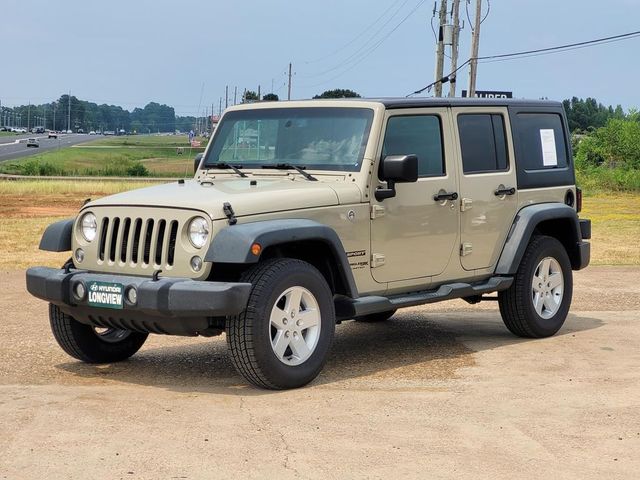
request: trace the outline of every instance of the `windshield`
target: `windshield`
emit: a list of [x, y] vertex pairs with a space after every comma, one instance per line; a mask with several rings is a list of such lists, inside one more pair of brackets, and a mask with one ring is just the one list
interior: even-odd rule
[[227, 113], [218, 127], [204, 162], [204, 167], [214, 167], [219, 163], [226, 163], [247, 168], [259, 168], [264, 165], [291, 164], [308, 169], [356, 171], [360, 169], [373, 117], [373, 110], [365, 108], [312, 107], [314, 108], [282, 108], [235, 111]]

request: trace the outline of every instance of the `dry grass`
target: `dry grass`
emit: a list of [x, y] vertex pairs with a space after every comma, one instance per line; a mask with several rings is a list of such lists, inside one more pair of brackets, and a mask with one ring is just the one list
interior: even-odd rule
[[68, 195], [82, 197], [83, 199], [88, 197], [95, 198], [152, 185], [155, 183], [149, 182], [131, 181], [127, 180], [117, 181], [106, 180], [108, 181], [90, 180], [84, 181], [62, 180], [21, 180], [17, 181], [0, 181], [0, 196], [11, 195], [28, 195], [31, 199], [31, 196], [62, 195]]
[[640, 194], [619, 194], [612, 196], [598, 195], [584, 198], [582, 217], [592, 219], [592, 247], [591, 258], [592, 264], [603, 265], [640, 265], [640, 248], [637, 243], [640, 236]]
[[[60, 219], [73, 217], [86, 198], [94, 198], [151, 185], [147, 182], [125, 181], [88, 181], [84, 182], [62, 181], [29, 181], [0, 182], [0, 270], [15, 270], [34, 265], [60, 266], [70, 253], [57, 254], [39, 251], [37, 247], [42, 234], [47, 225]], [[640, 249], [637, 245], [637, 240], [640, 236], [640, 195], [621, 194], [613, 196], [585, 196], [582, 216], [592, 220], [592, 264], [607, 265], [640, 265]]]

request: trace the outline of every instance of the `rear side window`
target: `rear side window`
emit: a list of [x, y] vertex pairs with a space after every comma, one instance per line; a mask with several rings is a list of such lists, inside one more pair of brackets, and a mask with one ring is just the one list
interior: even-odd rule
[[394, 116], [388, 119], [383, 148], [383, 157], [391, 155], [416, 155], [418, 159], [419, 177], [440, 176], [445, 174], [440, 117], [433, 115], [408, 115], [406, 116]]
[[520, 145], [520, 154], [518, 159], [519, 167], [528, 172], [539, 170], [566, 168], [568, 164], [567, 159], [567, 149], [561, 115], [552, 113], [518, 113], [518, 137]]
[[460, 114], [457, 118], [462, 155], [463, 170], [465, 174], [483, 173], [497, 171], [503, 171], [508, 169], [508, 158], [504, 122], [502, 115], [498, 114]]

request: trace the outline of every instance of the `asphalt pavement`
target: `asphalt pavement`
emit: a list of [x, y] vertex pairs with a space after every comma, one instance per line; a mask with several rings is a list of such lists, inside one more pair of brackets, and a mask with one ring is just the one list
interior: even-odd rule
[[[57, 139], [53, 138], [49, 139], [47, 134], [25, 134], [21, 135], [0, 137], [0, 163], [29, 156], [59, 148], [68, 147], [73, 145], [95, 140], [96, 136], [85, 134], [59, 134]], [[38, 138], [39, 147], [27, 147], [27, 138]]]

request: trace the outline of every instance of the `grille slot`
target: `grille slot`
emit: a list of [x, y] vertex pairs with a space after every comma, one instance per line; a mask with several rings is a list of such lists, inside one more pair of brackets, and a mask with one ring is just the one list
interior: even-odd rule
[[131, 267], [141, 266], [170, 267], [174, 265], [176, 244], [178, 235], [179, 222], [175, 220], [134, 218], [124, 217], [104, 217], [100, 223], [98, 254], [99, 260], [114, 264], [119, 263]]

